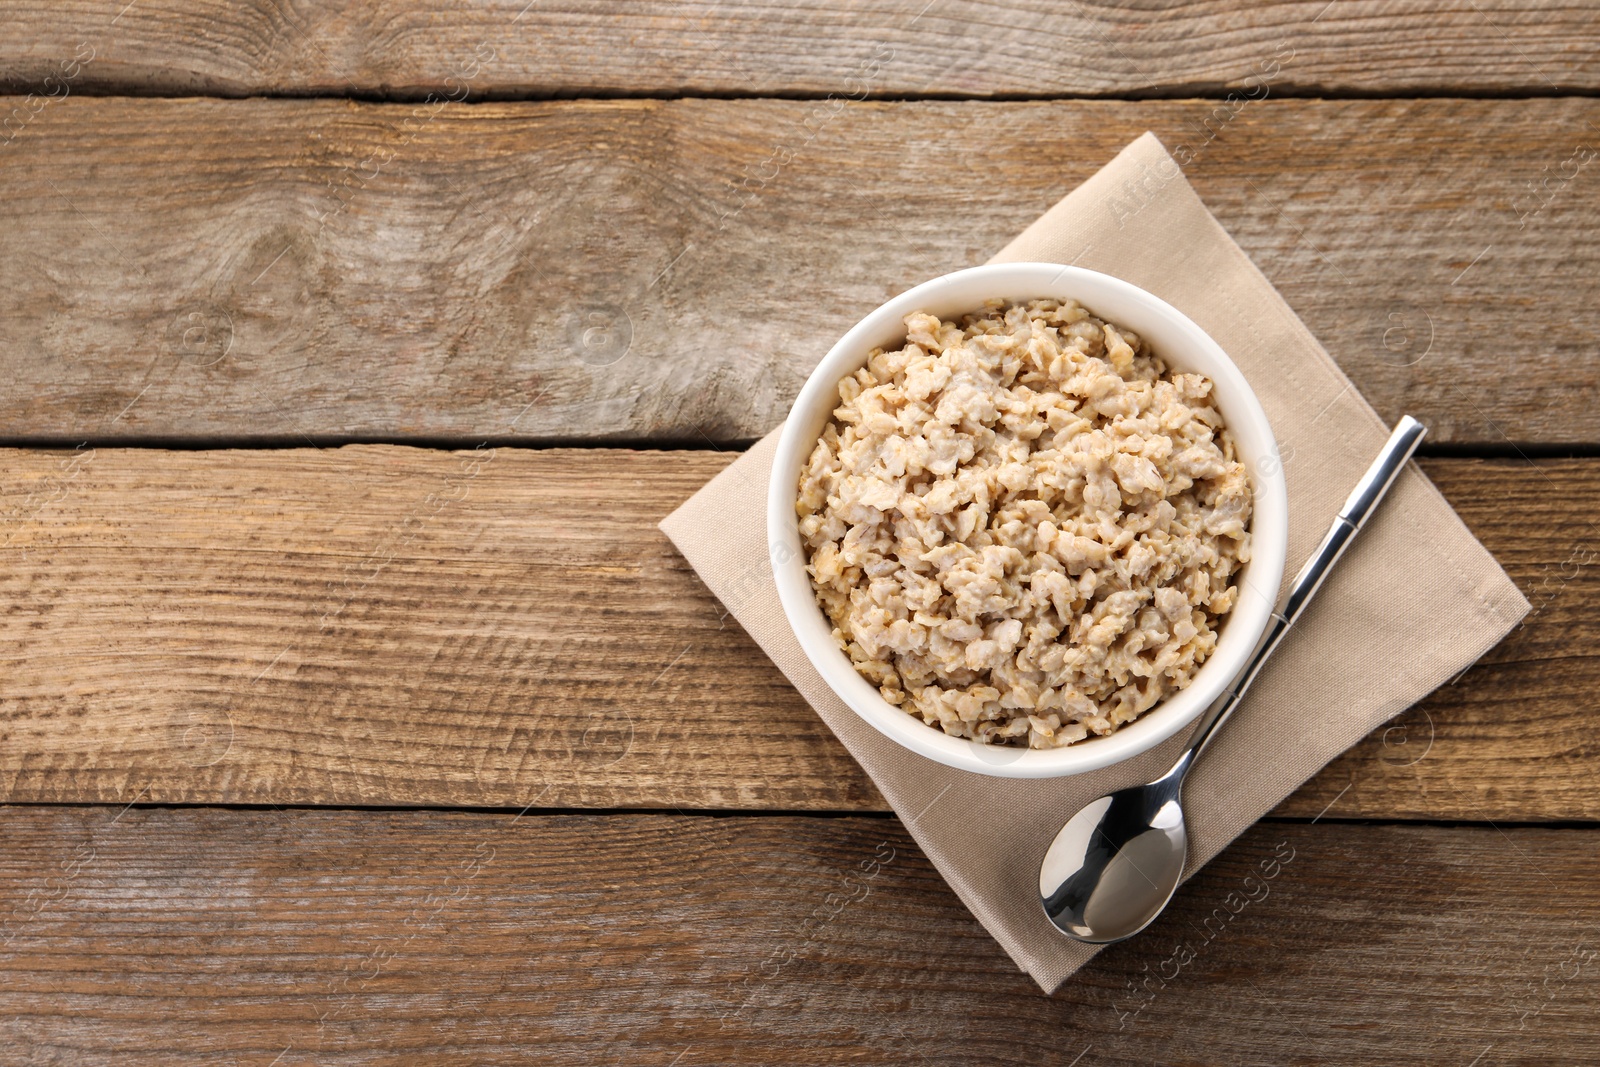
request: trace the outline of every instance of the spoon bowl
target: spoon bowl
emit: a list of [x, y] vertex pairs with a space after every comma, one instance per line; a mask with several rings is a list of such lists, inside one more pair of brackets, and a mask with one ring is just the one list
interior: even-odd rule
[[1151, 784], [1127, 788], [1097, 799], [1078, 812], [1061, 830], [1045, 856], [1040, 873], [1040, 896], [1047, 914], [1057, 927], [1079, 940], [1097, 944], [1118, 941], [1140, 932], [1163, 910], [1178, 886], [1187, 857], [1187, 835], [1176, 782], [1170, 775]]

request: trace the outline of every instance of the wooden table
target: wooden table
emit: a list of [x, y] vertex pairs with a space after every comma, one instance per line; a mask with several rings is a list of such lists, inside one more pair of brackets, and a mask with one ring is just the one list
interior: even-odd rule
[[[0, 0], [0, 266], [0, 445], [0, 639], [0, 1062], [23, 1064], [987, 1064], [1600, 1064], [1600, 714], [1600, 525], [1600, 18], [1593, 3], [1199, 1], [1170, 9], [962, 0], [812, 0], [804, 5], [496, 0], [483, 4]], [[1200, 874], [1150, 933], [1106, 952], [1052, 997], [1041, 996], [954, 898], [854, 763], [658, 534], [655, 523], [776, 421], [832, 337], [892, 292], [988, 255], [1145, 128], [1192, 150], [1191, 182], [1386, 419], [1411, 411], [1433, 427], [1423, 467], [1534, 603], [1529, 620], [1481, 663], [1332, 764]], [[1267, 856], [1290, 857], [1268, 883], [1252, 877]]]

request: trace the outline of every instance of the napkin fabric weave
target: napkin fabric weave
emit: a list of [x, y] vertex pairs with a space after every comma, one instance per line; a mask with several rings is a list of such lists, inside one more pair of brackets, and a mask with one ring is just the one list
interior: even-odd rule
[[[1523, 618], [1529, 603], [1414, 464], [1406, 471], [1190, 776], [1185, 796], [1191, 831], [1188, 876], [1338, 754], [1474, 662]], [[1050, 925], [1036, 899], [1039, 862], [1058, 829], [1081, 805], [1111, 790], [1152, 779], [1172, 764], [1187, 732], [1140, 757], [1092, 774], [1045, 780], [1000, 779], [946, 768], [895, 745], [861, 720], [826, 686], [804, 655], [784, 618], [768, 564], [765, 497], [777, 436], [774, 430], [660, 524], [699, 575], [863, 766], [924, 852], [979, 921], [1048, 994], [1098, 950], [1066, 938]], [[1387, 429], [1337, 365], [1201, 202], [1157, 139], [1148, 132], [1005, 247], [991, 262], [1038, 261], [1080, 265], [1125, 279], [1171, 302], [1217, 340], [1251, 382], [1277, 435], [1288, 487], [1290, 523], [1287, 580], [1316, 546], [1344, 499], [1386, 439]]]

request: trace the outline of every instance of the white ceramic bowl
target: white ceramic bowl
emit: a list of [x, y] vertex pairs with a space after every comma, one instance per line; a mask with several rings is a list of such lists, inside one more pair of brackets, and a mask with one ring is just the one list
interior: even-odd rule
[[[955, 272], [918, 285], [871, 312], [837, 342], [806, 381], [780, 434], [768, 498], [769, 545], [776, 583], [786, 616], [808, 658], [831, 688], [866, 722], [905, 748], [951, 767], [992, 776], [1027, 778], [1065, 776], [1099, 769], [1146, 751], [1189, 725], [1215, 700], [1244, 665], [1267, 626], [1281, 583], [1287, 543], [1287, 498], [1274, 436], [1261, 406], [1238, 368], [1204, 331], [1166, 302], [1127, 282], [1094, 271], [1059, 264], [1017, 263], [983, 266]], [[1214, 396], [1249, 473], [1253, 490], [1252, 559], [1237, 575], [1241, 597], [1221, 627], [1217, 648], [1188, 686], [1108, 736], [1091, 738], [1059, 749], [1035, 750], [986, 744], [951, 736], [885, 701], [874, 686], [861, 677], [831, 636], [831, 625], [814, 598], [799, 536], [795, 506], [799, 474], [837, 403], [837, 382], [863, 365], [872, 348], [899, 346], [905, 338], [904, 316], [918, 310], [948, 319], [975, 310], [992, 298], [1014, 301], [1041, 298], [1074, 299], [1099, 316], [1137, 332], [1174, 370], [1202, 372], [1215, 383]]]

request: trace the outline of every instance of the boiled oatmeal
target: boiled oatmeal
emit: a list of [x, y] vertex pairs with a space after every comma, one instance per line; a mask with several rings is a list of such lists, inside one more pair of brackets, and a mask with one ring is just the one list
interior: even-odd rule
[[1249, 482], [1203, 375], [1171, 372], [1140, 338], [1067, 300], [1011, 305], [996, 302], [953, 322], [920, 312], [907, 317], [904, 347], [872, 351], [865, 367], [839, 382], [839, 404], [801, 474], [796, 506], [815, 595], [855, 667], [890, 702], [957, 737], [1049, 749], [1115, 731], [1187, 684], [1216, 646], [1218, 625], [1237, 600], [1233, 575], [1249, 559]]

